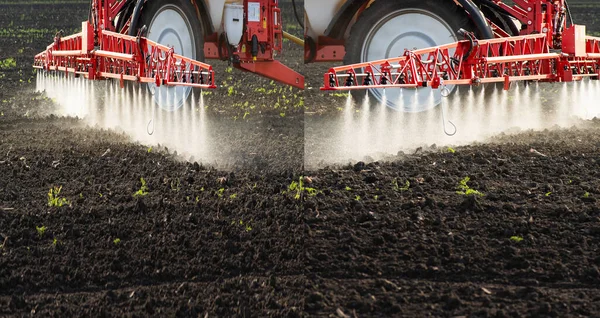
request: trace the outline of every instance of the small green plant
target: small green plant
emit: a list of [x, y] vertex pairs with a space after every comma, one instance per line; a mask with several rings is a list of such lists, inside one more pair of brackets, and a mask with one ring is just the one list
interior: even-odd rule
[[180, 185], [180, 179], [178, 178], [174, 179], [176, 180], [171, 180], [170, 184], [171, 190], [177, 192], [179, 191], [181, 186]]
[[545, 196], [548, 197], [550, 196], [552, 192], [549, 192], [545, 193]]
[[519, 236], [511, 236], [510, 239], [513, 242], [518, 243], [524, 240], [523, 239], [523, 238]]
[[356, 201], [360, 201], [361, 199], [362, 198], [358, 195], [356, 195], [355, 198]]
[[[250, 222], [252, 222], [252, 220], [248, 222], [245, 222], [241, 219], [237, 222], [240, 227], [244, 227], [244, 229], [247, 233], [248, 232], [252, 231], [252, 226], [251, 228]], [[236, 221], [234, 220], [232, 220], [231, 223], [231, 225], [236, 225]]]
[[230, 195], [230, 199], [235, 199], [237, 197], [237, 193], [234, 193]]
[[400, 187], [396, 178], [392, 182], [393, 186], [395, 191], [401, 192], [409, 190], [410, 186], [410, 181], [408, 180], [406, 180], [404, 186]]
[[52, 243], [53, 247], [56, 247], [58, 243], [58, 242], [57, 238], [53, 238], [53, 242]]
[[113, 244], [115, 245], [119, 245], [121, 243], [121, 239], [120, 238], [116, 238], [113, 240]]
[[451, 148], [453, 147], [449, 147], [447, 148], [448, 152], [455, 154], [454, 153], [456, 152], [455, 149]]
[[299, 200], [302, 196], [305, 191], [309, 196], [315, 196], [320, 192], [316, 189], [311, 187], [304, 187], [304, 177], [300, 176], [298, 181], [292, 181], [290, 185], [288, 186], [288, 190], [283, 193], [290, 192], [295, 192], [294, 199]]
[[150, 147], [147, 149], [147, 153], [151, 153], [153, 149], [154, 148]]
[[374, 198], [375, 201], [377, 201], [379, 197], [378, 195], [375, 195]]
[[222, 197], [225, 190], [224, 188], [220, 188], [216, 193], [219, 198], [221, 198]]
[[40, 238], [44, 236], [45, 233], [47, 228], [46, 226], [42, 226], [40, 227], [36, 226], [36, 228], [38, 235]]
[[586, 191], [583, 196], [585, 198], [589, 198], [590, 197], [590, 193]]
[[142, 196], [146, 196], [148, 193], [148, 188], [146, 182], [144, 178], [140, 178], [141, 185], [140, 189], [133, 194], [134, 197]]
[[467, 183], [470, 181], [470, 177], [468, 177], [468, 176], [463, 179], [459, 181], [458, 189], [460, 189], [456, 191], [457, 194], [469, 196], [470, 195], [484, 196], [485, 195], [477, 190], [473, 189], [469, 187]]
[[53, 207], [62, 207], [62, 206], [70, 204], [68, 200], [64, 198], [59, 197], [60, 191], [61, 193], [62, 186], [58, 187], [54, 187], [50, 189], [47, 196], [48, 196], [48, 206]]
[[0, 69], [4, 69], [15, 68], [16, 66], [16, 60], [13, 58], [7, 58], [1, 61], [0, 62]]
[[346, 191], [350, 191], [353, 189], [351, 187], [347, 186], [345, 188]]

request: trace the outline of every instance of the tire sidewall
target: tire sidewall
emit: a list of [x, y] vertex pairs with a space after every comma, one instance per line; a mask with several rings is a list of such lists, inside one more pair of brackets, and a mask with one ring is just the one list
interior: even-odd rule
[[[357, 22], [353, 25], [349, 36], [346, 42], [346, 53], [343, 61], [345, 65], [365, 62], [362, 61], [363, 47], [373, 27], [379, 24], [381, 20], [398, 11], [414, 9], [428, 11], [436, 15], [446, 23], [453, 30], [457, 39], [460, 39], [457, 31], [461, 28], [471, 31], [476, 29], [473, 24], [464, 11], [450, 0], [428, 0], [384, 1], [380, 0], [375, 2], [370, 6], [358, 17]], [[361, 104], [365, 97], [365, 93], [361, 91], [351, 91], [356, 102]]]
[[140, 27], [145, 25], [149, 28], [155, 14], [163, 7], [169, 5], [179, 8], [180, 12], [185, 16], [190, 24], [193, 37], [195, 40], [195, 56], [189, 57], [202, 62], [205, 60], [204, 51], [204, 40], [202, 27], [196, 12], [196, 8], [192, 5], [190, 1], [180, 0], [154, 0], [152, 1], [148, 1], [141, 10]]

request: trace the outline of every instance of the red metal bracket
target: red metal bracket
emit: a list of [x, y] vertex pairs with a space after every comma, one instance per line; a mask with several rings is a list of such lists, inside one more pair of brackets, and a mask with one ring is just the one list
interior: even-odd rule
[[237, 63], [233, 65], [237, 68], [246, 71], [253, 72], [268, 78], [300, 89], [304, 89], [304, 76], [300, 74], [278, 61], [275, 60], [271, 61], [262, 61], [251, 63]]

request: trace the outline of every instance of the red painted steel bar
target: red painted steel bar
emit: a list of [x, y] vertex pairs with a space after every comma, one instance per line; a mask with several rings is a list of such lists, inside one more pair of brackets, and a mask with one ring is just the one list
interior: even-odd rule
[[94, 35], [91, 23], [83, 22], [83, 32], [66, 37], [56, 36], [54, 42], [43, 52], [36, 55], [34, 59], [34, 68], [50, 71], [62, 71], [68, 74], [82, 75], [89, 79], [105, 79], [109, 78], [146, 83], [155, 83], [156, 85], [185, 86], [200, 88], [216, 88], [213, 69], [210, 65], [175, 54], [173, 49], [149, 40], [143, 37], [134, 37], [110, 31], [102, 30], [97, 31], [98, 48], [94, 47]]
[[478, 40], [473, 38], [441, 46], [405, 52], [403, 56], [399, 57], [331, 68], [324, 76], [324, 84], [321, 90], [347, 90], [393, 88], [439, 87], [445, 85], [478, 85], [482, 83], [528, 81], [567, 82], [587, 77], [599, 79], [600, 75], [600, 38], [582, 37], [567, 29], [563, 36], [563, 52], [550, 51], [554, 43], [550, 43], [546, 34], [536, 34], [486, 40]]

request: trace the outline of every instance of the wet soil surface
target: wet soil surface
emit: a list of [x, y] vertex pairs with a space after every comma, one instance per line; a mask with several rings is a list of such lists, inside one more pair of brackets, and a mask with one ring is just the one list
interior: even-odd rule
[[[594, 316], [600, 309], [600, 205], [599, 159], [600, 155], [600, 121], [589, 121], [568, 129], [497, 136], [486, 143], [454, 148], [452, 153], [445, 147], [428, 147], [392, 158], [386, 163], [362, 163], [305, 171], [299, 169], [303, 153], [295, 151], [298, 140], [282, 138], [270, 145], [260, 161], [239, 155], [226, 172], [185, 159], [162, 147], [147, 148], [114, 131], [89, 128], [77, 119], [48, 116], [55, 105], [32, 91], [17, 69], [1, 82], [0, 127], [0, 315], [83, 316], [332, 317], [449, 316], [488, 317], [561, 317]], [[237, 133], [240, 150], [252, 155], [261, 143], [256, 134]], [[289, 125], [263, 119], [274, 127], [267, 135], [292, 130], [302, 117], [276, 116], [292, 121]]]

